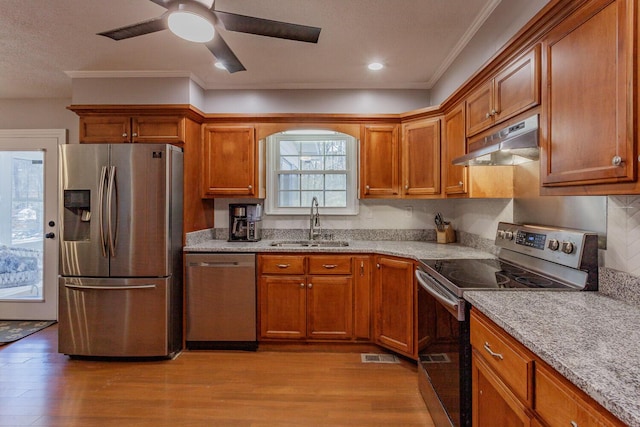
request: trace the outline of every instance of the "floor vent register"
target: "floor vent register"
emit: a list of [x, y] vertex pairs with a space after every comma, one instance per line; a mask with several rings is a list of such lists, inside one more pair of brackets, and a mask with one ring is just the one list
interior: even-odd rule
[[361, 359], [362, 363], [399, 363], [400, 361], [398, 357], [394, 355], [390, 354], [373, 354], [361, 353]]

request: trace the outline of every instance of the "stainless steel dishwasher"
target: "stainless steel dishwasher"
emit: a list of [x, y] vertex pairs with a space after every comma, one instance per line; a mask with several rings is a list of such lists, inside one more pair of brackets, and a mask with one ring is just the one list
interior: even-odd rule
[[202, 253], [202, 254], [186, 254], [186, 345], [188, 349], [232, 349], [257, 350], [256, 327], [256, 281], [255, 254], [242, 254]]

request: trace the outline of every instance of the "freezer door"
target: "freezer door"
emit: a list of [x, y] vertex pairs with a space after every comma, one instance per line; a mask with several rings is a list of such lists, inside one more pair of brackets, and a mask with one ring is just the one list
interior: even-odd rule
[[166, 356], [171, 353], [170, 303], [170, 279], [119, 279], [65, 278], [61, 277], [59, 281], [59, 352], [70, 355], [116, 357], [141, 357]]
[[112, 183], [107, 192], [107, 209], [111, 209], [107, 216], [107, 227], [110, 240], [111, 262], [110, 277], [159, 277], [171, 275], [169, 220], [170, 174], [171, 159], [166, 145], [148, 144], [123, 144], [111, 146]]
[[101, 144], [72, 144], [60, 146], [59, 190], [60, 274], [66, 276], [109, 276], [109, 262], [105, 237], [105, 229], [100, 227], [104, 212], [102, 205], [106, 175], [109, 164], [109, 146]]

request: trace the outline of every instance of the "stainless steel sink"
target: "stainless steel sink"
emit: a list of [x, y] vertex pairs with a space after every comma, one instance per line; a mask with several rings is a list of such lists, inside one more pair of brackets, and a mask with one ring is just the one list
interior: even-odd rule
[[271, 246], [282, 247], [344, 247], [349, 246], [349, 242], [345, 241], [329, 240], [290, 240], [286, 241], [275, 241], [271, 243]]

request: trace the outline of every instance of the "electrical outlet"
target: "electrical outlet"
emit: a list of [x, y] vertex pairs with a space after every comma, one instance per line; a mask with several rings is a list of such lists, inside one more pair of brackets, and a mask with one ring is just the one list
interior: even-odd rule
[[406, 218], [410, 218], [412, 217], [413, 207], [411, 206], [408, 206], [404, 207], [404, 215]]

